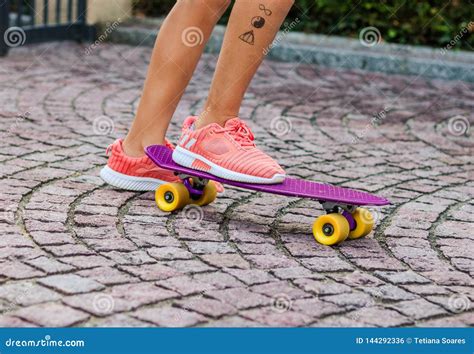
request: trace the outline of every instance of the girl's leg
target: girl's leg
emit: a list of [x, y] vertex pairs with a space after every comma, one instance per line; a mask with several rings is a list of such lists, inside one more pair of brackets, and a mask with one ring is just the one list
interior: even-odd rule
[[253, 135], [248, 126], [238, 118], [240, 106], [245, 92], [251, 80], [262, 61], [267, 48], [271, 43], [293, 3], [293, 0], [236, 0], [228, 25], [208, 98], [203, 111], [199, 117], [189, 117], [184, 121], [182, 137], [173, 153], [173, 160], [178, 164], [207, 172], [219, 177], [242, 182], [271, 184], [282, 182], [286, 176], [284, 171], [279, 164], [255, 145]]
[[144, 147], [153, 144], [162, 144], [170, 121], [178, 103], [194, 71], [208, 39], [217, 21], [229, 5], [230, 0], [178, 0], [161, 27], [153, 51], [142, 95], [136, 116], [129, 132], [124, 141], [123, 146], [126, 155], [135, 157], [144, 156]]
[[250, 82], [264, 58], [264, 54], [274, 39], [276, 34], [294, 2], [293, 0], [262, 0], [258, 1], [244, 0], [236, 0], [227, 27], [223, 44], [204, 111], [196, 123], [197, 129], [213, 122], [223, 125], [229, 119], [238, 116], [242, 100]]

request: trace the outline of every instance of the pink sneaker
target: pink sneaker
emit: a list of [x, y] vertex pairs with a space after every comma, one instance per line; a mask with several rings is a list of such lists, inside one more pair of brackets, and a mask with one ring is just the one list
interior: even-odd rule
[[183, 125], [183, 131], [178, 145], [173, 152], [173, 160], [180, 165], [207, 172], [219, 177], [236, 181], [261, 184], [272, 184], [282, 182], [286, 177], [284, 171], [277, 162], [256, 147], [253, 141], [254, 137], [248, 126], [243, 121], [236, 117], [227, 121], [224, 127], [214, 123], [197, 130], [194, 129], [194, 123], [197, 117], [191, 116], [186, 119]]
[[[153, 191], [161, 184], [169, 182], [178, 182], [181, 180], [171, 171], [163, 169], [157, 166], [146, 156], [136, 158], [125, 155], [122, 145], [123, 139], [118, 139], [106, 149], [109, 157], [107, 165], [101, 170], [100, 175], [104, 181], [113, 186], [123, 189], [137, 191]], [[167, 140], [166, 145], [173, 150], [174, 146]]]

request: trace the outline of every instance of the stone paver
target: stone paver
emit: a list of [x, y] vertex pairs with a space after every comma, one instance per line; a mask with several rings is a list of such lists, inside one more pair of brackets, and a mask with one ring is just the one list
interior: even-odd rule
[[[258, 144], [282, 163], [289, 174], [377, 193], [390, 199], [394, 204], [374, 211], [378, 226], [369, 237], [330, 248], [316, 244], [311, 234], [311, 223], [322, 211], [317, 202], [266, 195], [230, 188], [213, 204], [203, 208], [197, 220], [188, 219], [183, 212], [167, 214], [156, 209], [153, 193], [118, 191], [105, 185], [97, 174], [106, 160], [105, 147], [126, 132], [136, 110], [151, 49], [103, 44], [86, 57], [83, 46], [71, 43], [52, 43], [13, 49], [7, 57], [0, 60], [0, 326], [384, 326], [473, 326], [474, 276], [473, 142], [469, 126], [474, 118], [474, 85], [461, 82], [428, 81], [417, 77], [392, 76], [355, 71], [337, 71], [301, 63], [264, 62], [248, 91], [241, 114], [253, 128]], [[176, 140], [184, 115], [196, 112], [205, 99], [216, 58], [205, 54], [171, 124], [169, 138]]]

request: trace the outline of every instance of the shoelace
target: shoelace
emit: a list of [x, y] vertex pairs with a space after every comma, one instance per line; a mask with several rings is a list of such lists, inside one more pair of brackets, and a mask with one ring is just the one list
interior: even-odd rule
[[254, 142], [254, 136], [249, 127], [242, 121], [238, 121], [237, 123], [234, 123], [224, 129], [232, 134], [235, 140], [241, 144], [243, 146], [255, 146]]

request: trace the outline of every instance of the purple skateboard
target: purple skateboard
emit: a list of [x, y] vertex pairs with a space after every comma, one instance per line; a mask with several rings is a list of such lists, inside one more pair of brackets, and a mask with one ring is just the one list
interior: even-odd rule
[[178, 173], [209, 180], [213, 180], [225, 184], [251, 190], [293, 197], [299, 197], [331, 202], [341, 203], [360, 206], [381, 206], [391, 204], [388, 200], [368, 193], [346, 188], [289, 177], [279, 184], [255, 184], [233, 181], [220, 178], [207, 173], [178, 165], [172, 159], [172, 152], [169, 148], [159, 145], [153, 145], [146, 148], [146, 153], [158, 166]]
[[374, 225], [374, 220], [370, 212], [359, 206], [381, 206], [391, 204], [387, 199], [364, 192], [306, 180], [288, 177], [280, 184], [255, 184], [233, 181], [217, 177], [208, 173], [192, 169], [176, 164], [172, 159], [172, 150], [163, 145], [151, 145], [144, 150], [154, 163], [161, 167], [172, 171], [181, 178], [183, 183], [161, 185], [156, 192], [156, 201], [159, 208], [164, 211], [173, 211], [181, 208], [188, 204], [205, 205], [211, 203], [216, 197], [215, 189], [209, 192], [208, 184], [210, 180], [233, 186], [251, 190], [293, 197], [307, 198], [319, 201], [327, 214], [317, 218], [313, 225], [313, 233], [316, 240], [325, 245], [333, 245], [343, 241], [347, 238], [354, 239], [366, 236], [372, 229]]

